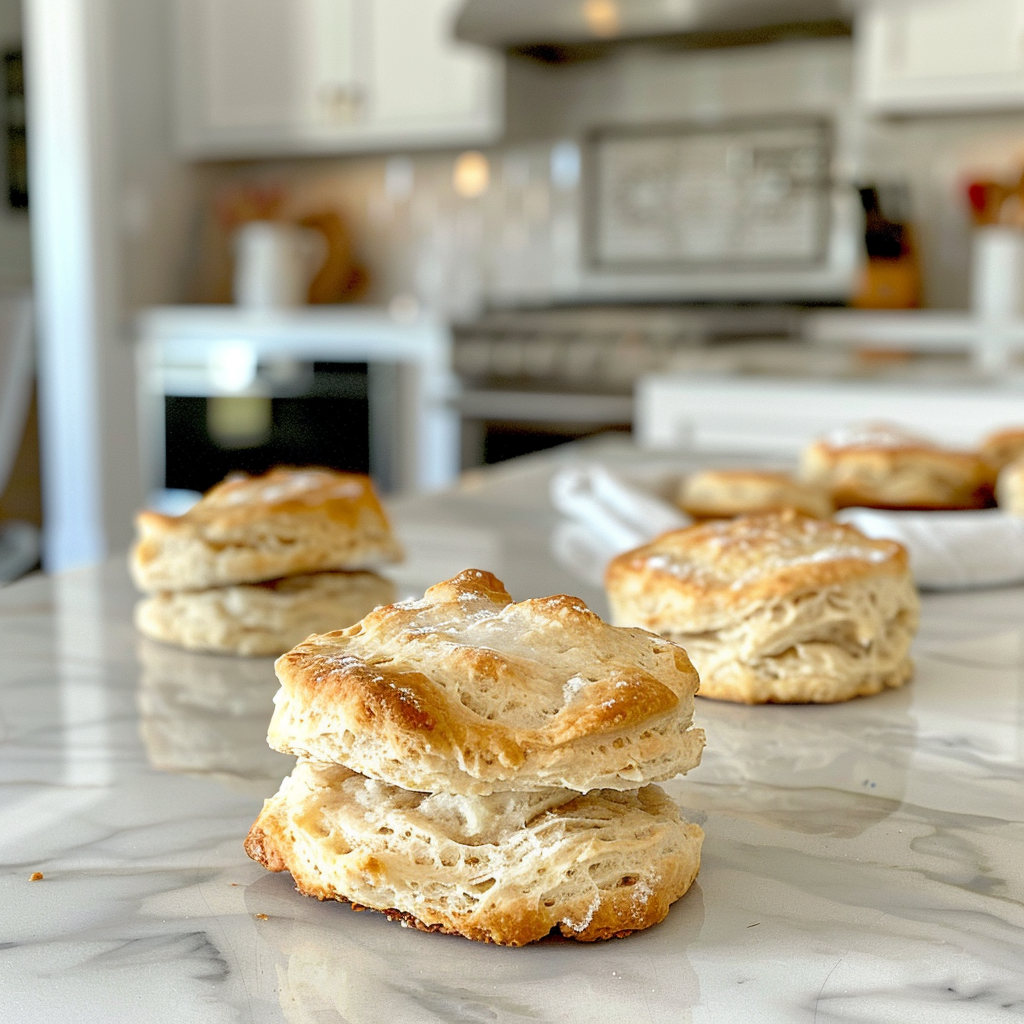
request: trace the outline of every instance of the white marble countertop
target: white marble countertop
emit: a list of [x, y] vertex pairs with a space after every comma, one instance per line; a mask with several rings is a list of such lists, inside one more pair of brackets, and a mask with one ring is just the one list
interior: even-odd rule
[[[0, 591], [0, 1019], [13, 1022], [446, 1022], [457, 1021], [930, 1022], [1018, 1021], [1024, 1019], [1024, 588], [925, 596], [914, 681], [901, 690], [830, 707], [741, 707], [698, 700], [697, 719], [709, 739], [702, 766], [666, 787], [707, 833], [700, 879], [660, 926], [626, 939], [585, 946], [551, 940], [519, 950], [403, 929], [379, 916], [299, 896], [286, 875], [272, 875], [246, 858], [241, 843], [264, 798], [272, 794], [291, 760], [266, 748], [264, 737], [276, 684], [269, 661], [193, 655], [141, 641], [129, 624], [133, 593], [121, 564], [52, 577], [32, 577]], [[477, 477], [458, 493], [401, 502], [393, 511], [413, 555], [398, 580], [411, 593], [471, 563], [497, 572], [517, 599], [560, 591], [576, 592], [603, 613], [604, 597], [548, 553], [555, 517], [544, 500], [546, 478], [564, 454], [530, 459]]]

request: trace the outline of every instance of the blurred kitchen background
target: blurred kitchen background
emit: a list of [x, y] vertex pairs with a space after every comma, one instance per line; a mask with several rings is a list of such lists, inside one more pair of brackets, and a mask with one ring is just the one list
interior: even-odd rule
[[[862, 382], [1017, 392], [1024, 324], [1024, 0], [163, 0], [0, 0], [0, 44], [5, 55], [6, 203], [0, 211], [0, 328], [0, 556], [33, 561], [33, 527], [45, 569], [73, 567], [127, 547], [134, 511], [148, 501], [172, 510], [231, 470], [307, 461], [372, 472], [386, 491], [445, 486], [470, 467], [637, 422], [636, 383], [650, 374]], [[747, 433], [771, 434], [772, 415]], [[34, 337], [36, 373], [23, 354]]]

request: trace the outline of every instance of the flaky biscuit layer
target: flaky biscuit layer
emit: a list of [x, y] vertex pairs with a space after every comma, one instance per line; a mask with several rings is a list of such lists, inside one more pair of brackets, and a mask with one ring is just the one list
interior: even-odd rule
[[341, 900], [381, 911], [413, 926], [511, 946], [537, 941], [557, 928], [564, 936], [586, 942], [619, 936], [657, 924], [697, 877], [703, 831], [680, 818], [677, 806], [655, 785], [631, 792], [597, 791], [581, 795], [560, 790], [472, 797], [411, 792], [360, 776], [342, 767], [301, 763], [266, 804], [245, 841], [248, 854], [272, 871], [289, 870], [299, 891], [319, 899]]
[[832, 703], [874, 694], [906, 683], [913, 674], [909, 651], [919, 618], [916, 592], [909, 581], [875, 580], [861, 580], [768, 605], [727, 627], [702, 633], [670, 632], [668, 636], [686, 648], [701, 677], [700, 696], [742, 703]]
[[469, 570], [428, 590], [423, 599], [379, 608], [350, 629], [312, 637], [276, 661], [281, 686], [267, 739], [276, 749], [326, 763], [343, 764], [366, 775], [412, 790], [476, 794], [557, 787], [583, 792], [595, 788], [628, 789], [675, 776], [699, 764], [704, 734], [691, 725], [697, 677], [683, 649], [643, 631], [610, 627], [575, 597], [557, 596], [514, 603], [500, 582], [487, 572]]
[[710, 523], [667, 534], [648, 545], [612, 560], [605, 577], [614, 623], [648, 628], [685, 646], [701, 678], [699, 695], [744, 702], [833, 702], [903, 684], [910, 676], [909, 647], [919, 620], [919, 601], [904, 548], [894, 542], [867, 539], [853, 528], [785, 512]]
[[193, 650], [249, 656], [277, 656], [290, 649], [312, 633], [322, 633], [354, 624], [376, 607], [391, 602], [396, 594], [392, 582], [373, 573], [336, 571], [301, 575], [253, 584], [240, 584], [197, 591], [160, 592], [137, 603], [134, 622], [141, 633], [155, 640]]

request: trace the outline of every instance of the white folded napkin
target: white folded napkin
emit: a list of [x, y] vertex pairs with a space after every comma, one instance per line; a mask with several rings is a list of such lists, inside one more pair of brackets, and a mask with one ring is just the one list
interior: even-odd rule
[[667, 531], [689, 525], [692, 520], [678, 508], [652, 494], [622, 480], [600, 465], [584, 465], [564, 468], [553, 476], [550, 486], [551, 502], [557, 510], [585, 528], [610, 556], [638, 546]]
[[549, 541], [551, 551], [557, 561], [587, 583], [599, 587], [603, 585], [604, 573], [609, 561], [620, 551], [614, 547], [610, 546], [581, 523], [563, 517], [552, 531]]
[[846, 508], [836, 514], [835, 519], [853, 526], [869, 537], [900, 541], [908, 550], [913, 574], [919, 588], [939, 590], [1000, 585], [1024, 582], [1024, 520], [998, 510], [917, 512], [887, 511], [861, 508]]

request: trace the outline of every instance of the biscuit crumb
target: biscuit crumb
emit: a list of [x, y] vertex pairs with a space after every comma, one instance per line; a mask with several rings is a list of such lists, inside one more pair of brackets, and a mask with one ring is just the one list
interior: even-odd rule
[[262, 913], [255, 915], [256, 919], [261, 920], [268, 920], [268, 915], [264, 914], [265, 913]]
[[38, 881], [44, 879], [44, 873], [37, 871], [32, 873], [29, 877], [29, 881]]

